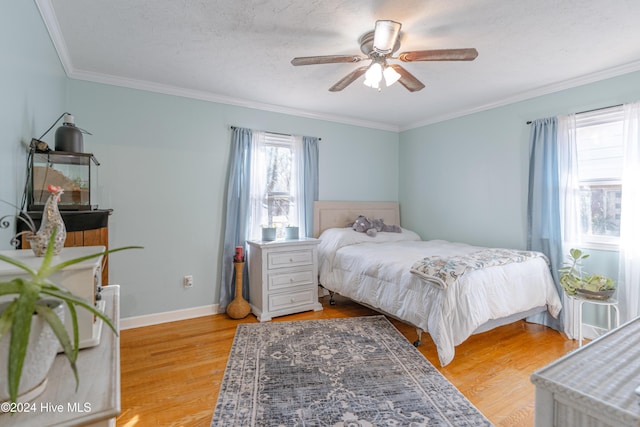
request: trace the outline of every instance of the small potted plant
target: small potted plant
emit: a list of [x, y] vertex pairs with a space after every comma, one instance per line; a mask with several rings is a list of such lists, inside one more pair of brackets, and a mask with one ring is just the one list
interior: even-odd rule
[[[34, 270], [19, 260], [0, 253], [0, 260], [13, 265], [28, 273], [28, 278], [18, 277], [6, 282], [0, 282], [0, 296], [15, 296], [14, 300], [8, 300], [6, 307], [0, 314], [0, 344], [9, 339], [7, 361], [7, 367], [0, 366], [0, 369], [9, 369], [5, 372], [0, 372], [0, 378], [5, 377], [8, 389], [9, 400], [15, 403], [18, 399], [25, 358], [27, 354], [34, 316], [45, 320], [55, 335], [70, 365], [78, 384], [79, 380], [76, 365], [79, 347], [78, 323], [76, 314], [78, 307], [88, 310], [107, 324], [116, 334], [118, 333], [110, 319], [94, 307], [93, 302], [89, 302], [54, 284], [48, 279], [52, 274], [68, 266], [111, 253], [133, 248], [142, 248], [138, 246], [122, 247], [72, 259], [52, 266], [54, 259], [53, 252], [57, 230], [54, 228], [49, 240], [46, 252], [38, 269]], [[67, 307], [71, 315], [72, 321], [73, 338], [70, 338], [62, 321], [51, 307], [51, 300], [58, 301]], [[53, 349], [54, 357], [58, 350], [57, 344]], [[0, 390], [4, 396], [7, 390]]]
[[271, 225], [269, 226], [262, 226], [262, 240], [265, 241], [272, 241], [276, 240], [276, 234], [277, 230], [275, 226]]
[[611, 278], [597, 274], [590, 275], [583, 272], [582, 269], [581, 261], [589, 257], [589, 254], [585, 253], [578, 249], [572, 248], [569, 252], [570, 262], [565, 264], [562, 268], [559, 269], [560, 274], [560, 284], [568, 295], [580, 295], [587, 298], [600, 299], [608, 299], [615, 291], [615, 283]]
[[285, 239], [288, 240], [297, 240], [299, 237], [299, 227], [290, 225], [288, 225], [285, 229]]

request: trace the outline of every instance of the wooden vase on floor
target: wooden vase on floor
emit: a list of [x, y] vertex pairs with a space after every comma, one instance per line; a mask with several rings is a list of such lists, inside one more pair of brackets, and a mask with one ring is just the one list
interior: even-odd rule
[[249, 303], [242, 297], [242, 283], [243, 269], [245, 262], [234, 262], [236, 277], [235, 283], [236, 285], [235, 299], [227, 306], [226, 313], [233, 319], [241, 319], [247, 316], [251, 310]]

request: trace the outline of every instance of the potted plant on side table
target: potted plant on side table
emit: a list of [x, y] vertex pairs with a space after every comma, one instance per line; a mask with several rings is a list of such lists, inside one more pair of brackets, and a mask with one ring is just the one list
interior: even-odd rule
[[615, 283], [611, 278], [598, 274], [589, 275], [582, 271], [581, 261], [589, 257], [589, 254], [583, 252], [579, 249], [573, 248], [569, 251], [570, 262], [559, 269], [560, 274], [560, 283], [567, 294], [572, 296], [576, 295], [588, 298], [606, 300], [612, 296], [616, 288]]
[[[88, 310], [101, 319], [117, 334], [118, 333], [110, 319], [94, 307], [93, 302], [89, 302], [54, 284], [49, 278], [52, 274], [68, 266], [111, 253], [134, 248], [142, 248], [138, 246], [127, 246], [72, 259], [52, 266], [54, 259], [53, 250], [57, 230], [54, 228], [49, 240], [46, 252], [38, 269], [34, 270], [19, 260], [0, 254], [0, 260], [13, 265], [28, 273], [28, 278], [17, 277], [7, 282], [0, 282], [0, 296], [16, 296], [13, 300], [7, 301], [6, 307], [0, 314], [0, 350], [9, 352], [6, 356], [7, 366], [0, 366], [6, 372], [0, 372], [0, 379], [5, 378], [7, 390], [0, 390], [0, 395], [6, 395], [8, 390], [9, 401], [15, 403], [21, 394], [30, 392], [20, 388], [21, 379], [25, 367], [24, 363], [27, 353], [34, 350], [28, 347], [35, 318], [43, 319], [58, 340], [53, 349], [53, 356], [42, 356], [46, 359], [50, 359], [48, 371], [58, 350], [58, 342], [62, 349], [74, 374], [77, 384], [79, 380], [76, 365], [79, 347], [79, 337], [77, 315], [77, 307]], [[53, 311], [57, 302], [66, 305], [71, 315], [73, 326], [73, 338], [70, 338], [61, 318]], [[8, 347], [6, 351], [1, 349], [8, 340]]]

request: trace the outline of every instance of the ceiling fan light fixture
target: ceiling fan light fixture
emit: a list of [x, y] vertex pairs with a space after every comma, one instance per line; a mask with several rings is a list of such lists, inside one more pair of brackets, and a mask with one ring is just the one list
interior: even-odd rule
[[373, 45], [373, 49], [380, 54], [387, 54], [391, 53], [394, 47], [401, 28], [401, 24], [397, 22], [389, 20], [378, 20], [376, 22]]
[[385, 68], [383, 73], [386, 85], [388, 87], [392, 85], [399, 80], [401, 76], [396, 70], [389, 66]]
[[375, 89], [380, 89], [379, 85], [379, 81], [374, 81], [365, 79], [364, 84], [366, 86]]
[[382, 66], [379, 62], [373, 62], [368, 69], [365, 74], [365, 79], [364, 83], [366, 86], [378, 89], [381, 80], [383, 75]]

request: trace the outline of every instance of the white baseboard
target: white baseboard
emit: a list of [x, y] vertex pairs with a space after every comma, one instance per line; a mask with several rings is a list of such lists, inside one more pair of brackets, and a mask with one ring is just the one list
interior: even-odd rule
[[218, 314], [219, 305], [217, 304], [197, 307], [160, 313], [157, 313], [120, 319], [120, 330], [124, 330], [153, 325], [176, 321], [183, 320], [210, 315]]

